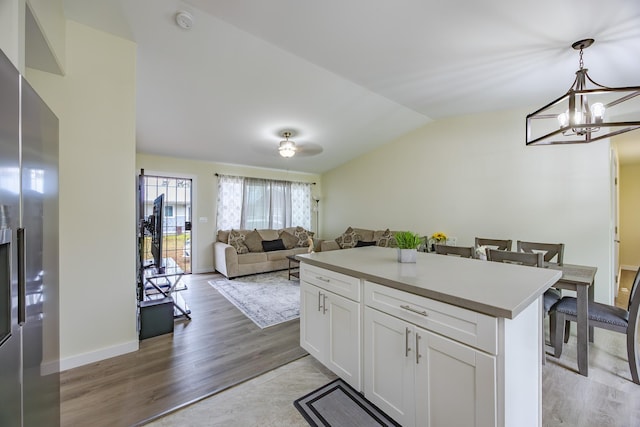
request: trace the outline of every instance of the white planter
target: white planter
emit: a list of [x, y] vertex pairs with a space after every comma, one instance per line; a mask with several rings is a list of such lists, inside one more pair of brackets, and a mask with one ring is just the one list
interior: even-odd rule
[[417, 249], [398, 249], [398, 262], [405, 263], [416, 263], [417, 253]]

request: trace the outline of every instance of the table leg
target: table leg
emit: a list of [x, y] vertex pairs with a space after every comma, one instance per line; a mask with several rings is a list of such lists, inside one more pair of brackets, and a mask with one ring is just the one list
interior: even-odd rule
[[588, 313], [588, 288], [593, 287], [579, 286], [577, 288], [577, 352], [578, 366], [578, 370], [581, 375], [588, 376], [588, 356], [589, 348], [588, 343], [589, 339], [588, 334], [589, 330]]
[[[592, 283], [588, 288], [588, 294], [589, 302], [592, 303], [594, 302], [594, 295], [595, 283]], [[593, 326], [589, 326], [589, 342], [594, 342], [594, 328]]]

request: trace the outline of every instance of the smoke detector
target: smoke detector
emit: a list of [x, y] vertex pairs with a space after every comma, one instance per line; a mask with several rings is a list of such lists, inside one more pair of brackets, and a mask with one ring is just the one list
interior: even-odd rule
[[193, 22], [193, 17], [189, 12], [183, 11], [178, 11], [175, 16], [175, 20], [177, 25], [182, 28], [187, 30], [192, 28]]

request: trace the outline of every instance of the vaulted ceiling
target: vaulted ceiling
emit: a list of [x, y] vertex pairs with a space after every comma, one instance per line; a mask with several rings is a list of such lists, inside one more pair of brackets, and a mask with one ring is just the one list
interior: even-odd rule
[[[262, 167], [322, 173], [429, 122], [445, 117], [514, 108], [535, 109], [567, 91], [578, 67], [578, 54], [569, 46], [576, 40], [591, 37], [597, 42], [584, 53], [585, 66], [597, 82], [610, 86], [640, 85], [640, 2], [636, 0], [535, 0], [393, 0], [188, 0], [63, 0], [67, 18], [137, 42], [137, 148], [140, 152]], [[307, 150], [290, 159], [281, 158], [276, 150], [283, 130], [293, 130], [293, 140]], [[175, 24], [177, 11], [189, 11], [194, 23], [188, 31]]]

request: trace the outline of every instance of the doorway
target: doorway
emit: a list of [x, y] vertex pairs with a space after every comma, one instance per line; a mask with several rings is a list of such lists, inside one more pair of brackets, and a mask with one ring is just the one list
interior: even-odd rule
[[[150, 175], [144, 174], [140, 174], [143, 205], [141, 208], [143, 213], [143, 218], [148, 218], [153, 212], [153, 200], [161, 194], [164, 194], [164, 205], [162, 231], [163, 238], [162, 247], [162, 258], [172, 258], [186, 274], [190, 274], [192, 270], [192, 181], [190, 178]], [[151, 245], [146, 240], [151, 236], [145, 236], [143, 260], [153, 258], [150, 251]]]

